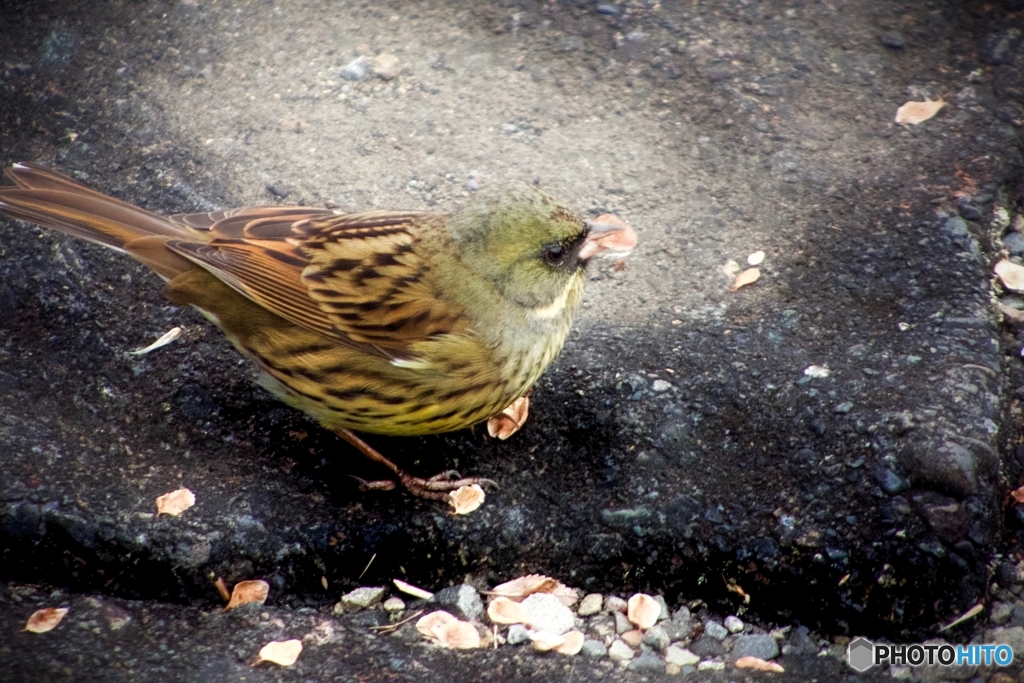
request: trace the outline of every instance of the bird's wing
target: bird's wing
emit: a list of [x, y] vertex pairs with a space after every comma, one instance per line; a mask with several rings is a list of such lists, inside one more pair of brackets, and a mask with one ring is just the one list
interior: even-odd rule
[[414, 344], [444, 335], [458, 335], [466, 331], [469, 325], [462, 308], [437, 289], [418, 237], [422, 232], [436, 228], [436, 222], [444, 218], [421, 213], [376, 211], [339, 216], [322, 221], [312, 220], [295, 226], [298, 237], [294, 241], [310, 259], [301, 277], [311, 297], [327, 315], [335, 327], [355, 341], [366, 343], [399, 355], [409, 352]]
[[332, 339], [396, 359], [407, 355], [412, 345], [438, 334], [458, 332], [465, 326], [460, 310], [452, 310], [424, 276], [430, 268], [414, 250], [417, 220], [425, 214], [375, 211], [349, 214], [299, 207], [255, 207], [218, 212], [172, 216], [174, 222], [202, 233], [209, 241], [170, 240], [167, 247], [201, 266], [239, 292], [280, 317]]

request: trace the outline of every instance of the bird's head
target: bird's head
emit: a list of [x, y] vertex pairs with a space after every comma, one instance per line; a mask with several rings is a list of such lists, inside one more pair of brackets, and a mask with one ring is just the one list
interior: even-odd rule
[[496, 196], [481, 198], [455, 215], [450, 224], [453, 238], [460, 247], [460, 253], [465, 264], [488, 281], [507, 299], [529, 309], [550, 309], [563, 303], [582, 279], [585, 266], [591, 258], [600, 255], [626, 255], [636, 243], [636, 234], [628, 224], [612, 216], [602, 216], [594, 220], [587, 219], [547, 193], [532, 186], [519, 186]]

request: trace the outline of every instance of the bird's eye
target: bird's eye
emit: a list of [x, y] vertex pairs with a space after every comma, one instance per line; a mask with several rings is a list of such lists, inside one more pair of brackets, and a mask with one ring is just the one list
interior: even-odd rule
[[546, 250], [545, 257], [548, 263], [554, 265], [559, 265], [565, 257], [565, 249], [560, 245], [553, 245]]

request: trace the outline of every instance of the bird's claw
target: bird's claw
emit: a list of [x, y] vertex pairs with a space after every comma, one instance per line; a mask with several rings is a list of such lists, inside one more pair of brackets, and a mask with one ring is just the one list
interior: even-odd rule
[[453, 474], [458, 477], [458, 473], [451, 471], [447, 471], [426, 479], [402, 473], [399, 480], [400, 485], [413, 495], [427, 499], [448, 501], [450, 493], [462, 487], [476, 485], [486, 489], [496, 490], [499, 485], [494, 481], [489, 479], [477, 477], [461, 478], [451, 478]]

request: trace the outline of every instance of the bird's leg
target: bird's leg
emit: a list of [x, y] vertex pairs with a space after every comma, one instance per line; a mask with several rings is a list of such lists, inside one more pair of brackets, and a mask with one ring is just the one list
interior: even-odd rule
[[488, 420], [487, 425], [489, 436], [503, 440], [507, 439], [519, 430], [528, 417], [530, 391], [523, 396], [517, 399], [501, 412]]
[[484, 478], [461, 478], [457, 472], [446, 471], [428, 479], [419, 478], [408, 474], [348, 429], [337, 429], [336, 433], [372, 460], [385, 466], [397, 476], [398, 482], [387, 480], [368, 482], [359, 479], [361, 486], [366, 489], [391, 490], [400, 485], [412, 494], [418, 497], [435, 500], [448, 500], [450, 492], [462, 487], [476, 484], [482, 487], [498, 488], [497, 483], [492, 480]]

